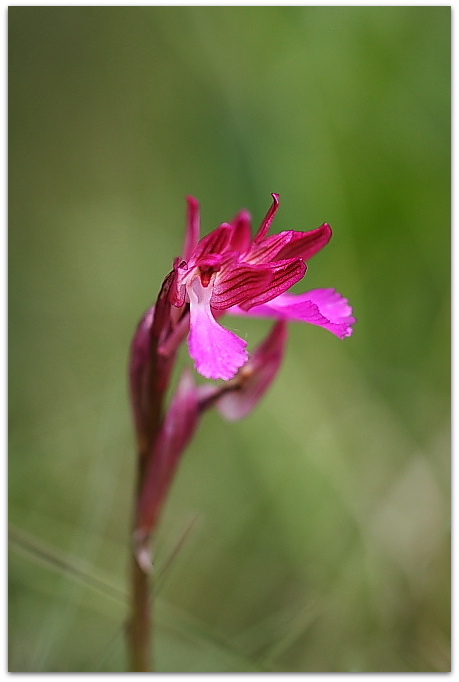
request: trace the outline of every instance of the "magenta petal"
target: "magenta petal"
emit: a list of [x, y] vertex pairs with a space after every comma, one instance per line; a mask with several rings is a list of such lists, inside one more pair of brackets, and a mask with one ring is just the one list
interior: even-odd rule
[[252, 265], [245, 263], [236, 264], [230, 263], [219, 274], [216, 278], [211, 300], [212, 307], [219, 310], [224, 310], [234, 305], [238, 305], [250, 299], [255, 299], [271, 287], [273, 279], [272, 267], [268, 265]]
[[249, 212], [243, 209], [235, 218], [232, 223], [232, 233], [229, 248], [242, 254], [248, 249], [251, 241], [251, 217]]
[[291, 287], [303, 277], [306, 271], [307, 267], [303, 260], [298, 258], [282, 261], [276, 261], [268, 265], [272, 276], [271, 281], [268, 288], [254, 296], [252, 296], [240, 304], [246, 311], [253, 306], [261, 305], [281, 295]]
[[246, 349], [247, 342], [219, 324], [213, 316], [210, 308], [211, 286], [204, 287], [197, 278], [188, 289], [190, 301], [190, 331], [188, 341], [190, 355], [195, 362], [196, 370], [206, 378], [230, 380], [240, 367], [246, 363], [248, 356]]
[[232, 227], [228, 224], [224, 223], [216, 229], [201, 239], [197, 246], [193, 255], [193, 259], [195, 263], [201, 258], [209, 255], [210, 254], [222, 254], [226, 249], [230, 240], [232, 232]]
[[329, 225], [325, 223], [322, 226], [315, 230], [307, 232], [301, 232], [290, 230], [268, 237], [258, 244], [254, 244], [247, 256], [247, 260], [252, 263], [265, 262], [276, 260], [284, 260], [299, 257], [307, 261], [325, 246], [330, 240], [332, 235], [332, 231]]
[[289, 240], [285, 245], [278, 253], [276, 258], [281, 259], [286, 259], [296, 257], [300, 257], [307, 262], [318, 252], [326, 246], [332, 237], [332, 231], [330, 226], [326, 223], [316, 229], [308, 232], [299, 232], [291, 231]]
[[276, 214], [280, 203], [279, 198], [279, 194], [272, 193], [273, 202], [266, 215], [254, 239], [255, 244], [260, 242], [264, 239], [268, 232]]
[[292, 231], [285, 231], [278, 234], [271, 235], [258, 244], [253, 244], [252, 247], [246, 257], [246, 260], [251, 263], [265, 263], [276, 260], [286, 260], [277, 256], [291, 240], [293, 234], [303, 234]]
[[[284, 294], [263, 305], [254, 307], [249, 311], [249, 315], [265, 317], [276, 317], [284, 319], [302, 321], [324, 327], [340, 338], [351, 337], [356, 320], [352, 315], [352, 309], [347, 300], [334, 289], [318, 289], [300, 295]], [[237, 308], [230, 311], [237, 314]]]
[[224, 417], [229, 420], [236, 420], [247, 416], [256, 406], [272, 383], [281, 365], [287, 338], [287, 324], [283, 319], [275, 324], [267, 338], [263, 342], [255, 351], [247, 363], [238, 375], [240, 379], [240, 386], [237, 390], [226, 393], [216, 402], [217, 407]]
[[199, 240], [200, 232], [200, 218], [199, 203], [193, 196], [187, 196], [187, 224], [184, 251], [183, 257], [185, 261], [189, 260]]

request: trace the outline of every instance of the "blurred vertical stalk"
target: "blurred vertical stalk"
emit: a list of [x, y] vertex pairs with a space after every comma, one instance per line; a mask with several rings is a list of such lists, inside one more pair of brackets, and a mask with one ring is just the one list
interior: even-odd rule
[[134, 552], [131, 563], [131, 614], [127, 631], [127, 638], [129, 653], [129, 672], [153, 672], [151, 648], [153, 619], [152, 612], [152, 600], [150, 596], [151, 580], [151, 575], [140, 566]]
[[174, 475], [180, 456], [195, 430], [198, 418], [198, 409], [195, 385], [188, 373], [184, 374], [168, 409], [164, 411], [164, 401], [179, 346], [188, 329], [188, 310], [184, 309], [184, 319], [173, 318], [169, 295], [176, 274], [173, 270], [164, 280], [155, 305], [147, 311], [138, 326], [131, 346], [130, 369], [130, 381], [132, 405], [137, 439], [137, 482], [135, 492], [130, 573], [129, 580], [131, 604], [126, 636], [129, 653], [130, 672], [151, 672], [153, 668], [152, 642], [154, 603], [152, 586], [153, 568], [151, 560], [151, 542], [165, 498]]
[[173, 279], [172, 272], [164, 280], [155, 305], [147, 311], [141, 320], [132, 341], [129, 372], [132, 404], [137, 440], [137, 480], [135, 492], [131, 548], [131, 559], [129, 583], [131, 603], [126, 635], [129, 655], [130, 672], [150, 672], [152, 668], [152, 657], [151, 648], [153, 624], [151, 586], [152, 569], [148, 549], [149, 533], [140, 543], [139, 522], [139, 504], [144, 486], [149, 463], [154, 457], [163, 414], [163, 402], [175, 356], [173, 351], [168, 357], [160, 356], [158, 350], [160, 342], [170, 333], [170, 305], [168, 301], [169, 292]]

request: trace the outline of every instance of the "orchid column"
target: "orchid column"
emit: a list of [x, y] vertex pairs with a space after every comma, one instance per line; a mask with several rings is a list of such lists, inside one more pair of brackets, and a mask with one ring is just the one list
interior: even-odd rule
[[[288, 320], [307, 322], [324, 327], [341, 339], [351, 335], [355, 321], [349, 303], [333, 289], [320, 289], [297, 295], [286, 292], [306, 274], [308, 260], [329, 242], [332, 232], [328, 223], [308, 232], [287, 231], [267, 236], [279, 205], [279, 196], [273, 193], [273, 202], [256, 234], [252, 238], [250, 214], [243, 210], [229, 223], [224, 223], [200, 240], [199, 202], [189, 196], [187, 227], [183, 256], [175, 259], [172, 270], [164, 280], [155, 305], [149, 309], [140, 322], [132, 343], [130, 366], [131, 395], [137, 440], [137, 483], [135, 495], [131, 581], [131, 613], [127, 633], [131, 672], [151, 671], [150, 657], [152, 622], [150, 587], [152, 572], [151, 547], [159, 516], [182, 453], [192, 438], [203, 412], [215, 406], [228, 419], [238, 419], [248, 415], [271, 384], [280, 366], [285, 348]], [[219, 322], [224, 314], [273, 318], [275, 323], [265, 340], [251, 354], [247, 349], [247, 342]], [[164, 404], [178, 349], [186, 339], [196, 371], [203, 377], [221, 382], [197, 386], [190, 370], [185, 370], [168, 408]]]

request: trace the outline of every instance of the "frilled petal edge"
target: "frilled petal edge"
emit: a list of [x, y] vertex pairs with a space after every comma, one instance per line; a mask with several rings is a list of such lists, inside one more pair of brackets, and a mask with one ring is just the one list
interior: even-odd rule
[[283, 294], [265, 304], [253, 307], [247, 312], [238, 307], [230, 308], [227, 312], [234, 314], [241, 314], [251, 316], [277, 318], [295, 321], [302, 321], [324, 327], [338, 337], [343, 338], [351, 336], [353, 332], [353, 326], [356, 322], [356, 318], [352, 314], [352, 308], [346, 299], [334, 289], [318, 289], [298, 295], [290, 294]]

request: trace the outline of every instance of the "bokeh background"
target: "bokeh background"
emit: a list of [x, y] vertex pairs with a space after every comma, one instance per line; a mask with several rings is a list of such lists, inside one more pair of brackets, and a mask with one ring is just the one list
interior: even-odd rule
[[[270, 192], [282, 195], [274, 229], [313, 229], [326, 220], [335, 228], [332, 243], [314, 259], [300, 288], [335, 287], [351, 300], [359, 321], [353, 337], [342, 342], [321, 328], [292, 324], [288, 354], [274, 387], [248, 420], [231, 424], [209, 413], [184, 458], [162, 520], [156, 558], [159, 573], [154, 650], [159, 672], [297, 672], [424, 672], [449, 670], [450, 580], [449, 546], [450, 352], [450, 7], [43, 7], [9, 8], [9, 368], [10, 670], [15, 671], [123, 671], [126, 664], [122, 625], [125, 618], [129, 528], [135, 457], [126, 382], [128, 348], [137, 320], [153, 300], [183, 241], [186, 194], [200, 198], [204, 233], [248, 207], [257, 225], [270, 204]], [[265, 321], [233, 320], [233, 326], [253, 344], [268, 331]]]

